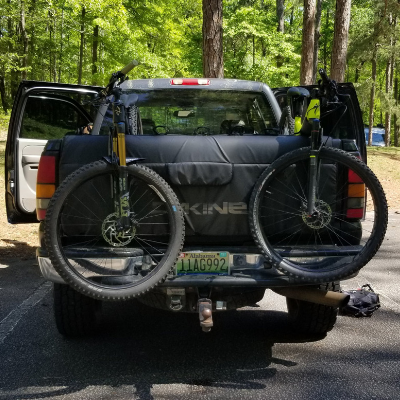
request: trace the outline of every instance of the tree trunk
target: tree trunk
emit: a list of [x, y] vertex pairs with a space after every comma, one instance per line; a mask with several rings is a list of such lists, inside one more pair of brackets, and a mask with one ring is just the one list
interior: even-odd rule
[[370, 102], [369, 123], [369, 136], [368, 145], [371, 146], [372, 144], [372, 130], [374, 122], [374, 112], [375, 90], [376, 83], [377, 65], [377, 45], [375, 44], [372, 60], [372, 84], [370, 98]]
[[49, 23], [50, 17], [50, 12], [48, 12], [48, 14], [47, 29], [49, 33], [49, 44], [50, 42], [49, 49], [49, 56], [48, 54], [49, 60], [49, 69], [48, 74], [49, 72], [49, 77], [48, 79], [51, 83], [52, 79], [52, 64], [53, 60], [52, 51], [53, 47], [52, 28], [51, 23]]
[[319, 41], [320, 37], [321, 17], [322, 13], [322, 0], [317, 0], [316, 7], [315, 23], [314, 44], [313, 68], [313, 84], [317, 84], [318, 64]]
[[[396, 113], [394, 116], [394, 146], [399, 147], [400, 126], [398, 123], [400, 123], [400, 119], [398, 117]], [[400, 96], [398, 86], [398, 78], [397, 75], [394, 81], [394, 90], [395, 106], [397, 107], [399, 103], [399, 98]]]
[[28, 14], [30, 22], [29, 36], [28, 47], [27, 64], [32, 67], [30, 69], [28, 79], [34, 80], [36, 77], [34, 74], [35, 70], [33, 67], [33, 58], [34, 54], [33, 54], [35, 47], [35, 25], [34, 21], [36, 20], [36, 0], [31, 0], [30, 5], [28, 8]]
[[[55, 50], [53, 53], [53, 66], [52, 70], [53, 78], [53, 82], [57, 82], [57, 53]], [[54, 41], [54, 47], [56, 47], [56, 19], [54, 15], [53, 16], [53, 25], [52, 25]]]
[[97, 84], [96, 75], [98, 71], [97, 65], [98, 57], [98, 47], [99, 31], [99, 27], [100, 26], [96, 25], [93, 30], [93, 35], [92, 56], [92, 84], [95, 85]]
[[7, 103], [6, 96], [5, 85], [4, 76], [0, 76], [0, 90], [2, 106], [3, 109], [5, 114], [7, 115], [8, 108]]
[[85, 31], [84, 33], [85, 26], [84, 21], [86, 12], [84, 7], [82, 7], [81, 21], [81, 25], [80, 32], [81, 33], [80, 38], [80, 49], [78, 67], [78, 84], [81, 84], [82, 82], [83, 60], [83, 53], [84, 47]]
[[255, 37], [256, 36], [252, 35], [252, 65], [254, 69], [255, 63]]
[[[15, 97], [18, 89], [19, 79], [20, 78], [19, 73], [15, 68], [12, 68], [10, 72], [10, 84], [11, 98]], [[9, 16], [7, 18], [7, 28], [9, 40], [8, 41], [8, 49], [9, 53], [13, 54], [15, 50], [13, 45], [14, 41], [14, 28], [12, 18], [13, 17]], [[11, 0], [7, 0], [8, 7], [11, 7]], [[14, 58], [14, 62], [16, 63], [19, 61]]]
[[315, 6], [315, 0], [304, 0], [303, 26], [302, 43], [301, 63], [300, 76], [300, 85], [308, 85], [312, 84], [313, 80], [313, 63], [314, 41], [315, 28], [314, 27], [316, 7]]
[[[328, 40], [328, 36], [326, 32], [324, 37], [323, 56], [323, 60], [324, 70], [327, 71], [328, 57], [328, 52], [327, 48]], [[330, 20], [330, 16], [329, 9], [326, 10], [325, 28], [325, 32], [329, 31], [328, 30]]]
[[279, 32], [284, 33], [284, 6], [285, 0], [276, 0], [276, 10], [278, 23], [277, 30]]
[[[385, 146], [388, 147], [390, 146], [391, 120], [391, 114], [388, 110], [385, 113]], [[385, 91], [388, 97], [390, 97], [391, 87], [390, 79], [392, 67], [392, 59], [393, 58], [389, 57], [386, 68], [386, 80]]]
[[[395, 40], [394, 33], [395, 21], [393, 18], [392, 14], [389, 14], [389, 24], [391, 32], [390, 37], [389, 44], [391, 53], [387, 61], [386, 74], [386, 82], [385, 91], [388, 98], [391, 98], [392, 89], [393, 87], [394, 65], [395, 61], [394, 52]], [[385, 144], [388, 148], [390, 146], [391, 132], [391, 113], [389, 109], [385, 114]]]
[[222, 23], [223, 19], [222, 12], [222, 0], [203, 0], [202, 4], [203, 16], [203, 25], [202, 29], [203, 39], [203, 76], [210, 78], [224, 78], [223, 61], [223, 46]]
[[60, 50], [58, 68], [58, 82], [61, 82], [62, 67], [63, 59], [63, 43], [64, 37], [63, 39], [64, 19], [64, 9], [62, 9], [61, 16], [60, 38]]
[[23, 0], [21, 1], [20, 22], [20, 27], [22, 40], [23, 44], [22, 65], [22, 71], [21, 76], [23, 80], [27, 80], [27, 67], [28, 47], [29, 43], [28, 40], [28, 36], [26, 31], [25, 16], [25, 4]]
[[336, 0], [336, 10], [334, 28], [334, 35], [332, 52], [330, 77], [338, 82], [343, 82], [345, 74], [347, 53], [348, 39], [348, 35], [350, 22], [351, 0]]
[[[397, 15], [394, 20], [393, 33], [394, 39], [393, 46], [392, 59], [391, 84], [393, 88], [393, 81], [394, 83], [394, 94], [393, 94], [395, 102], [395, 107], [399, 106], [398, 105], [399, 94], [398, 91], [398, 79], [397, 75], [394, 81], [394, 78], [397, 67], [395, 54], [397, 45], [396, 27], [397, 25]], [[398, 117], [395, 112], [393, 117], [394, 139], [394, 146], [399, 147], [399, 136], [400, 126], [398, 126]]]
[[[284, 1], [286, 0], [276, 0], [276, 9], [278, 22], [277, 31], [283, 33], [284, 33]], [[284, 58], [280, 55], [278, 55], [276, 59], [277, 67], [277, 68], [281, 68], [284, 63]]]

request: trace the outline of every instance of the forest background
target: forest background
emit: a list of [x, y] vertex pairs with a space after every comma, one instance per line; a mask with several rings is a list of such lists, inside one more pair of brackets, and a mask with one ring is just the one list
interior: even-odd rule
[[[142, 63], [130, 74], [130, 78], [189, 77], [203, 76], [203, 19], [202, 0], [88, 0], [84, 3], [76, 0], [0, 0], [0, 89], [1, 99], [0, 124], [6, 125], [12, 101], [20, 81], [25, 79], [69, 83], [104, 85], [112, 71], [116, 71], [132, 59], [139, 59]], [[400, 116], [398, 79], [400, 75], [400, 27], [400, 0], [222, 0], [203, 0], [211, 4], [219, 2], [222, 6], [223, 24], [223, 74], [225, 78], [247, 79], [262, 81], [273, 87], [291, 86], [300, 84], [300, 69], [302, 49], [302, 35], [305, 28], [305, 11], [311, 4], [314, 9], [313, 26], [315, 37], [314, 51], [317, 68], [324, 68], [330, 74], [332, 46], [335, 30], [335, 14], [340, 3], [351, 5], [349, 33], [346, 38], [347, 54], [344, 81], [353, 82], [356, 87], [365, 123], [368, 124], [373, 111], [373, 125], [382, 124], [388, 126], [392, 145], [398, 146]], [[314, 67], [313, 82], [317, 80]]]

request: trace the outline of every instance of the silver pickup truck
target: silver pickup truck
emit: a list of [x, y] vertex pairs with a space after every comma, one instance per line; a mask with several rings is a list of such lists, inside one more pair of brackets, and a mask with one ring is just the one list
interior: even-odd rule
[[[309, 333], [325, 334], [334, 327], [338, 308], [345, 299], [339, 292], [339, 282], [315, 283], [294, 278], [271, 263], [257, 245], [249, 221], [249, 202], [260, 175], [281, 156], [309, 145], [309, 138], [301, 135], [296, 136], [280, 123], [282, 110], [286, 105], [286, 88], [271, 89], [264, 83], [225, 79], [148, 79], [122, 82], [121, 86], [124, 91], [137, 94], [136, 111], [133, 115], [126, 141], [127, 157], [133, 157], [167, 181], [177, 196], [184, 212], [186, 235], [180, 259], [161, 283], [136, 299], [151, 306], [177, 312], [198, 312], [203, 330], [208, 331], [212, 325], [212, 313], [253, 305], [263, 298], [266, 289], [271, 289], [287, 297], [289, 316], [296, 328]], [[54, 309], [57, 328], [61, 334], [72, 337], [86, 335], [96, 328], [102, 301], [74, 289], [61, 278], [50, 261], [43, 236], [47, 206], [56, 188], [72, 173], [84, 165], [101, 160], [108, 152], [112, 113], [107, 105], [95, 108], [92, 101], [101, 88], [96, 87], [27, 81], [21, 83], [14, 104], [10, 121], [6, 151], [6, 200], [8, 220], [12, 224], [39, 221], [39, 243], [37, 258], [43, 276], [54, 283]], [[297, 237], [296, 242], [309, 247], [317, 235], [328, 240], [333, 236], [349, 244], [362, 240], [366, 206], [357, 193], [351, 204], [337, 199], [339, 180], [337, 171], [325, 165], [328, 199], [324, 203], [325, 210], [331, 210], [333, 203], [342, 205], [340, 218], [329, 215], [320, 224], [307, 222], [301, 211], [296, 217], [303, 226], [299, 232], [296, 223], [290, 221], [291, 237]], [[366, 161], [365, 135], [359, 104], [352, 84], [339, 84], [347, 109], [330, 112], [322, 122], [326, 146], [347, 151]], [[269, 229], [279, 232], [274, 240], [278, 243], [285, 230], [271, 213], [263, 217], [272, 224]], [[101, 212], [102, 207], [87, 197], [80, 200], [90, 205], [91, 212]], [[217, 261], [206, 271], [207, 260], [211, 257]], [[41, 188], [37, 196], [36, 187]]]

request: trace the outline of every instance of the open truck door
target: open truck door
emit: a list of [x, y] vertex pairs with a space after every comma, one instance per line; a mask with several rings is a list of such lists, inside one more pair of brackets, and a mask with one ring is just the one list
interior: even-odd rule
[[86, 125], [94, 119], [95, 109], [86, 103], [92, 99], [101, 88], [97, 87], [83, 86], [31, 81], [25, 81], [20, 84], [14, 102], [9, 125], [5, 156], [5, 195], [8, 223], [17, 223], [37, 222], [36, 215], [36, 181], [40, 156], [48, 140], [61, 138], [68, 134], [74, 134], [78, 128]]
[[[321, 119], [321, 124], [324, 131], [324, 135], [343, 140], [343, 150], [350, 151], [354, 151], [352, 143], [355, 143], [362, 159], [365, 163], [367, 161], [365, 136], [364, 131], [364, 126], [362, 118], [362, 114], [357, 97], [356, 91], [352, 83], [338, 83], [337, 85], [341, 101], [343, 102], [344, 106], [339, 108], [334, 112], [327, 115]], [[274, 88], [272, 90], [279, 105], [282, 110], [287, 104], [286, 98], [288, 87]], [[305, 85], [300, 87], [307, 89], [310, 92], [319, 86], [313, 85]]]

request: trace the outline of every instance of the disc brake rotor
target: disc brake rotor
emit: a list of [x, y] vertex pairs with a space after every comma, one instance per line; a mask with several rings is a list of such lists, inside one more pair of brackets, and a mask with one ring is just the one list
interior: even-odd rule
[[316, 200], [315, 205], [315, 212], [312, 216], [307, 214], [306, 210], [302, 211], [302, 218], [305, 224], [309, 227], [316, 230], [322, 229], [330, 223], [332, 216], [332, 210], [330, 206], [325, 202], [321, 200]]
[[102, 234], [104, 239], [111, 245], [115, 247], [120, 247], [125, 246], [131, 242], [135, 236], [136, 232], [136, 228], [133, 226], [127, 231], [118, 231], [117, 228], [118, 217], [117, 213], [112, 213], [105, 218], [102, 225]]

